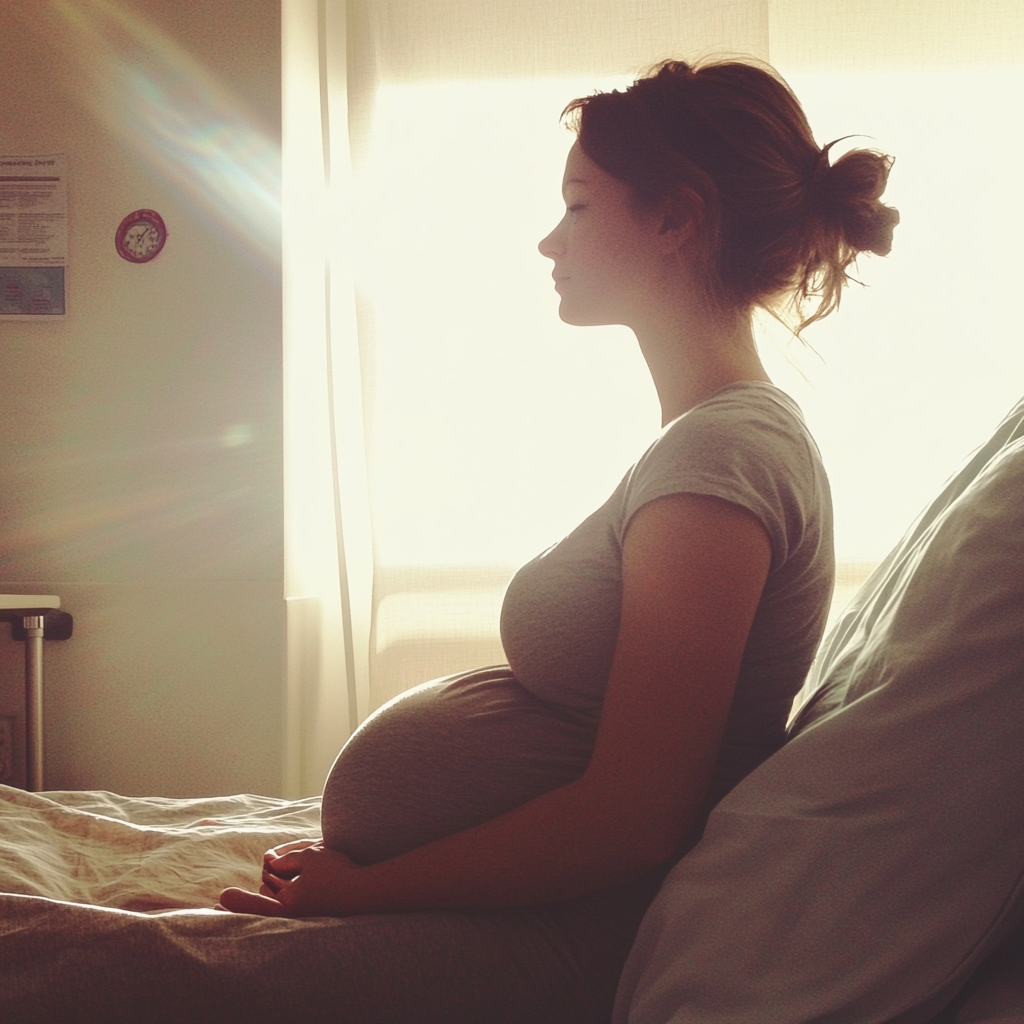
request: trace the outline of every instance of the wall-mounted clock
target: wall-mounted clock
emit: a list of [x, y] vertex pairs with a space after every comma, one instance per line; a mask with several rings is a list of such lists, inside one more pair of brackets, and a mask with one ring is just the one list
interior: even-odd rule
[[156, 257], [164, 246], [167, 236], [167, 229], [160, 215], [152, 210], [141, 209], [131, 213], [122, 220], [115, 234], [115, 243], [118, 253], [123, 259], [135, 263], [145, 263]]

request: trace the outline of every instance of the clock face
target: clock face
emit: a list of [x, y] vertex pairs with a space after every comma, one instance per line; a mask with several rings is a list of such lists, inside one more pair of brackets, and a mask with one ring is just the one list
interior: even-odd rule
[[137, 210], [125, 217], [119, 226], [115, 236], [115, 243], [119, 255], [130, 262], [143, 263], [153, 259], [163, 248], [168, 232], [160, 215], [151, 210]]

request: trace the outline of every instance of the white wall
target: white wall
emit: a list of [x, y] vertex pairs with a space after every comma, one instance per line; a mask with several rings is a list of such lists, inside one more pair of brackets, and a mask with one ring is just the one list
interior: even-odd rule
[[[69, 161], [68, 317], [59, 323], [0, 322], [0, 591], [58, 594], [76, 622], [74, 638], [46, 646], [46, 786], [179, 796], [246, 790], [273, 794], [281, 791], [284, 652], [281, 449], [281, 293], [278, 228], [273, 216], [280, 134], [280, 10], [278, 0], [79, 0], [62, 8], [45, 0], [4, 0], [0, 38], [0, 154], [66, 153]], [[120, 219], [136, 208], [155, 208], [168, 224], [169, 241], [157, 260], [137, 267], [118, 258], [112, 239]], [[22, 735], [22, 649], [0, 626], [0, 715], [17, 715], [16, 735]], [[149, 74], [150, 86], [116, 77], [136, 70]], [[23, 779], [23, 752], [18, 749], [15, 782]]]

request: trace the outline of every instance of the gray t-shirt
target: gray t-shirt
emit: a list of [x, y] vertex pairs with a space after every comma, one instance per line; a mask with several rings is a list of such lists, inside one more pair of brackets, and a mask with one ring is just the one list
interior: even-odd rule
[[720, 391], [668, 425], [623, 480], [607, 502], [564, 539], [520, 569], [508, 588], [501, 614], [501, 639], [514, 676], [536, 697], [598, 714], [602, 705], [618, 633], [622, 591], [621, 550], [630, 519], [645, 503], [668, 494], [689, 493], [719, 497], [749, 510], [763, 525], [772, 547], [771, 566], [743, 658], [734, 701], [711, 788], [714, 803], [783, 743], [790, 705], [809, 668], [825, 624], [834, 578], [830, 492], [818, 450], [795, 403], [771, 384], [741, 381]]
[[676, 492], [713, 495], [747, 508], [762, 523], [771, 543], [772, 563], [746, 648], [722, 746], [712, 778], [705, 811], [782, 744], [791, 701], [803, 681], [824, 627], [834, 574], [830, 493], [819, 455], [795, 403], [769, 383], [743, 382], [726, 387], [667, 426], [604, 505], [569, 535], [522, 568], [509, 585], [501, 615], [502, 640], [509, 664], [423, 684], [391, 701], [363, 723], [339, 755], [324, 789], [323, 827], [326, 843], [362, 863], [383, 859], [496, 816], [582, 774], [589, 762], [618, 633], [622, 591], [621, 550], [631, 516], [647, 502]]

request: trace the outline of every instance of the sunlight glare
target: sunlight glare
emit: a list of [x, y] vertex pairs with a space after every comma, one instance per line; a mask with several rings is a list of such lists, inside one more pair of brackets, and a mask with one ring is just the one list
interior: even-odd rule
[[112, 131], [123, 138], [144, 162], [200, 210], [228, 230], [250, 256], [273, 272], [280, 266], [280, 146], [235, 96], [161, 29], [111, 0], [48, 0], [46, 15], [36, 26], [77, 66], [91, 85], [81, 98]]
[[[371, 296], [373, 337], [371, 471], [377, 553], [382, 565], [518, 564], [548, 546], [601, 503], [658, 430], [657, 406], [646, 371], [627, 330], [570, 328], [558, 322], [549, 264], [535, 247], [561, 215], [559, 181], [571, 136], [556, 120], [567, 99], [618, 82], [535, 80], [386, 86], [378, 94], [369, 156], [356, 187], [361, 216], [357, 260], [361, 287]], [[1024, 348], [1019, 342], [1017, 284], [1024, 274], [1024, 255], [1014, 241], [1024, 226], [1024, 203], [1015, 179], [1024, 151], [1024, 127], [995, 99], [1020, 98], [1024, 79], [1020, 71], [922, 69], [903, 72], [799, 72], [789, 76], [821, 143], [856, 130], [873, 133], [846, 144], [876, 146], [897, 157], [886, 199], [902, 211], [891, 257], [863, 257], [839, 313], [806, 333], [812, 351], [759, 327], [769, 372], [800, 402], [820, 443], [833, 484], [838, 559], [862, 566], [878, 561], [967, 454], [982, 441], [1022, 389]]]
[[830, 472], [835, 510], [837, 559], [841, 562], [879, 562], [965, 458], [987, 438], [1024, 389], [1024, 345], [1021, 341], [1019, 283], [1024, 277], [1024, 253], [1017, 241], [1024, 230], [1024, 198], [1018, 181], [1024, 157], [1024, 120], [1018, 114], [1024, 95], [1024, 70], [923, 69], [881, 72], [792, 72], [780, 69], [804, 105], [819, 143], [856, 131], [872, 133], [842, 144], [877, 148], [896, 157], [885, 199], [902, 214], [889, 257], [863, 256], [853, 275], [865, 284], [848, 288], [839, 311], [805, 335], [815, 352], [799, 353], [799, 345], [787, 345], [807, 379], [785, 367], [776, 345], [770, 374], [802, 404]]
[[359, 283], [373, 300], [373, 406], [370, 460], [377, 555], [383, 565], [444, 564], [516, 565], [547, 547], [602, 502], [657, 431], [658, 414], [652, 386], [632, 338], [623, 328], [577, 329], [559, 322], [549, 263], [536, 246], [563, 214], [560, 187], [565, 156], [573, 139], [557, 118], [567, 100], [595, 89], [625, 84], [614, 82], [551, 80], [388, 86], [378, 94], [369, 158], [356, 185], [360, 211]]

